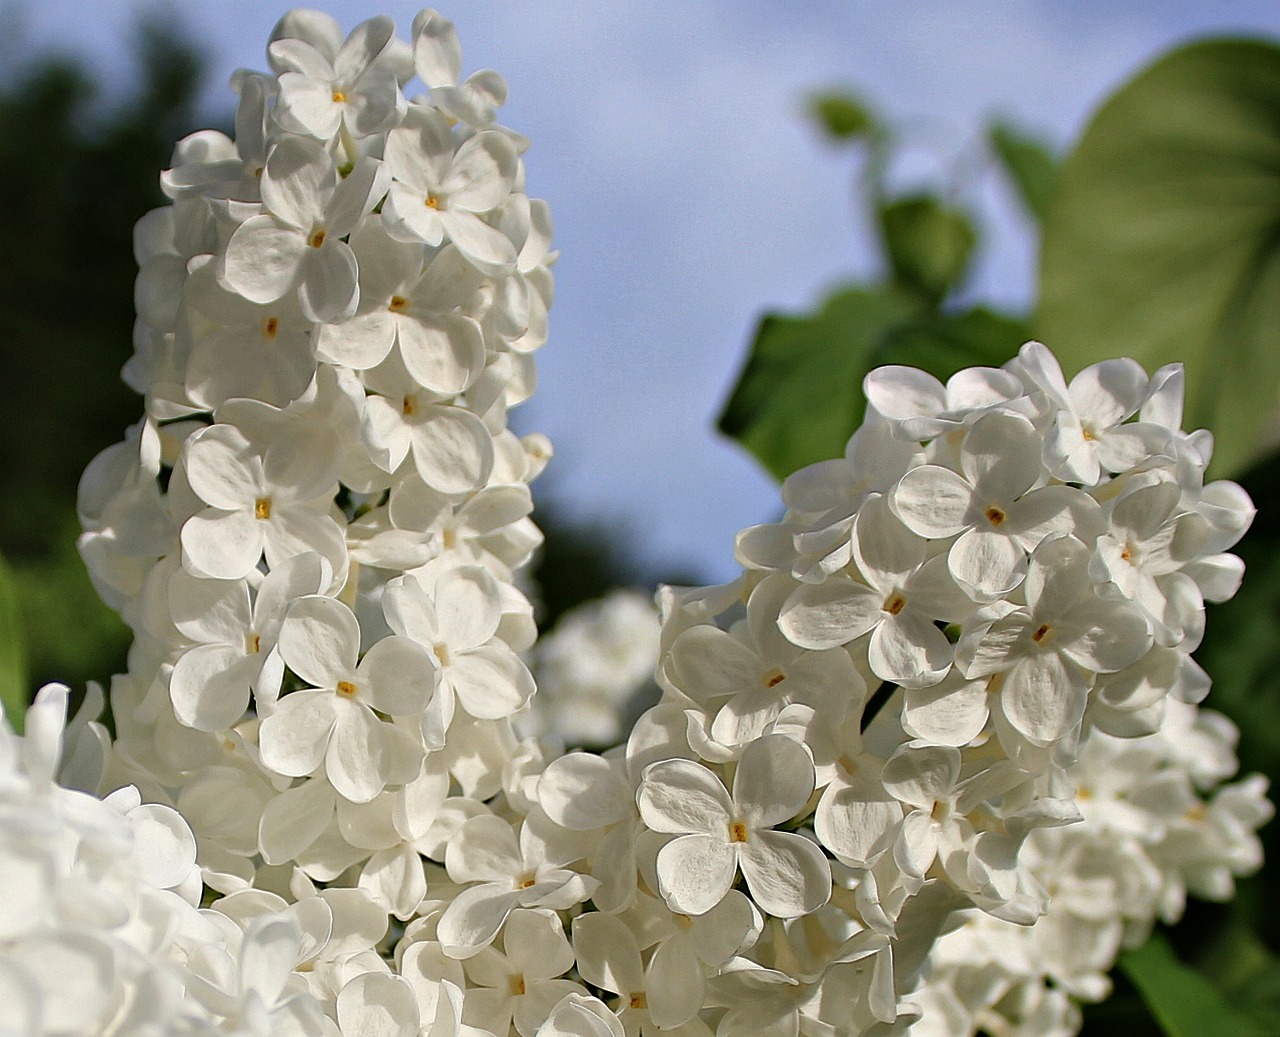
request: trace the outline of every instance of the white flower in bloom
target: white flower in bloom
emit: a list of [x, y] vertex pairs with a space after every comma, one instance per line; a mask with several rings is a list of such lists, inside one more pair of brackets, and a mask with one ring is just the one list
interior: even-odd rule
[[404, 730], [379, 718], [375, 710], [392, 717], [418, 717], [423, 713], [439, 679], [428, 653], [407, 638], [389, 637], [378, 642], [358, 662], [359, 630], [356, 618], [342, 602], [316, 595], [299, 599], [290, 610], [279, 632], [279, 650], [287, 666], [314, 687], [282, 697], [273, 711], [261, 724], [259, 738], [263, 763], [278, 774], [298, 777], [312, 774], [323, 764], [325, 774], [338, 792], [353, 802], [368, 802], [389, 783], [401, 783], [417, 776], [422, 750]]
[[941, 681], [952, 664], [953, 648], [934, 620], [960, 621], [972, 608], [963, 594], [958, 594], [942, 557], [926, 558], [926, 541], [909, 530], [890, 510], [886, 498], [873, 497], [860, 509], [851, 533], [855, 561], [865, 584], [849, 578], [833, 577], [819, 584], [800, 584], [783, 605], [778, 622], [782, 631], [794, 644], [811, 649], [834, 648], [869, 633], [868, 656], [872, 671], [880, 678], [907, 687], [927, 686]]
[[527, 667], [498, 635], [504, 607], [497, 581], [481, 566], [459, 566], [441, 573], [429, 595], [421, 578], [408, 574], [389, 585], [382, 600], [391, 629], [429, 650], [439, 665], [441, 706], [430, 714], [441, 727], [432, 730], [431, 737], [443, 739], [451, 719], [455, 699], [469, 715], [483, 720], [509, 717], [523, 706], [535, 690]]
[[1045, 435], [1044, 460], [1051, 473], [1065, 482], [1078, 482], [1088, 486], [1096, 485], [1104, 472], [1119, 472], [1135, 467], [1152, 455], [1160, 456], [1169, 446], [1168, 430], [1154, 423], [1127, 421], [1144, 404], [1150, 384], [1144, 370], [1132, 359], [1111, 360], [1085, 368], [1067, 386], [1057, 361], [1045, 346], [1035, 342], [1024, 345], [1018, 355], [1019, 366], [1029, 380], [1044, 392], [1053, 409], [1052, 425]]
[[389, 17], [379, 16], [358, 24], [335, 55], [328, 55], [304, 39], [276, 39], [268, 49], [273, 66], [279, 71], [279, 97], [275, 112], [276, 119], [287, 130], [329, 141], [343, 126], [360, 138], [389, 128], [403, 112], [403, 99], [399, 90], [394, 60], [384, 58], [395, 43], [395, 26]]
[[732, 798], [718, 778], [704, 767], [686, 759], [658, 762], [647, 768], [637, 797], [642, 818], [652, 830], [678, 836], [659, 851], [657, 867], [660, 891], [674, 911], [695, 915], [706, 913], [726, 896], [740, 866], [753, 900], [767, 913], [786, 918], [806, 914], [827, 901], [831, 892], [830, 871], [817, 845], [797, 834], [773, 830], [775, 826], [794, 818], [803, 808], [814, 788], [813, 766], [804, 747], [784, 736], [767, 736], [751, 743], [743, 752], [733, 782]]
[[458, 883], [477, 883], [466, 888], [451, 902], [438, 924], [439, 937], [447, 953], [458, 958], [472, 957], [491, 942], [516, 907], [546, 907], [563, 910], [586, 900], [597, 886], [595, 880], [560, 866], [546, 856], [546, 847], [541, 845], [527, 822], [520, 829], [519, 840], [508, 823], [496, 817], [481, 815], [466, 822], [447, 848], [446, 863], [451, 880]]
[[275, 649], [285, 611], [298, 597], [319, 593], [331, 582], [325, 561], [316, 554], [296, 556], [270, 572], [258, 587], [252, 606], [246, 581], [200, 579], [180, 570], [170, 578], [168, 600], [175, 627], [198, 645], [180, 656], [170, 679], [170, 693], [178, 719], [189, 726], [212, 731], [228, 728], [240, 720], [248, 706], [251, 689], [260, 707], [275, 701], [283, 675], [283, 663]]
[[387, 191], [387, 172], [375, 159], [362, 158], [345, 178], [341, 179], [334, 159], [323, 146], [301, 138], [287, 138], [273, 147], [261, 177], [262, 200], [267, 212], [244, 221], [231, 236], [217, 271], [220, 282], [253, 303], [271, 304], [295, 286], [302, 311], [312, 321], [331, 321], [352, 315], [358, 302], [357, 262], [350, 246], [341, 238], [350, 234]]
[[440, 251], [424, 269], [422, 245], [391, 240], [378, 219], [367, 219], [352, 236], [351, 244], [360, 262], [360, 312], [349, 321], [322, 325], [317, 336], [317, 352], [326, 360], [359, 369], [375, 367], [397, 346], [406, 371], [424, 388], [445, 398], [467, 390], [483, 370], [486, 358], [482, 329], [475, 320], [457, 312], [459, 306], [475, 289], [479, 276], [452, 246]]
[[462, 254], [486, 273], [503, 274], [515, 269], [516, 253], [513, 243], [500, 231], [484, 222], [480, 215], [496, 208], [513, 188], [517, 166], [517, 154], [509, 136], [495, 130], [482, 131], [456, 147], [451, 128], [443, 114], [417, 108], [407, 116], [403, 125], [389, 134], [383, 159], [393, 178], [382, 214], [394, 236], [436, 246], [446, 239], [454, 243]]
[[1068, 486], [1035, 486], [1042, 478], [1040, 437], [1029, 421], [1016, 414], [994, 412], [979, 418], [969, 429], [960, 452], [961, 475], [938, 465], [922, 465], [906, 473], [892, 494], [893, 509], [912, 531], [929, 538], [958, 537], [947, 555], [950, 572], [978, 600], [989, 600], [1008, 593], [1021, 582], [1026, 569], [1026, 557], [1049, 533], [1067, 533], [1088, 539], [1101, 524], [1096, 503], [1082, 492]]
[[186, 474], [191, 487], [208, 508], [190, 517], [181, 529], [183, 564], [199, 576], [236, 581], [250, 575], [265, 552], [268, 565], [274, 567], [301, 553], [315, 552], [325, 559], [334, 573], [346, 572], [346, 550], [342, 530], [332, 515], [332, 501], [336, 484], [334, 459], [313, 449], [313, 444], [301, 439], [276, 439], [263, 455], [257, 454], [242, 432], [229, 425], [213, 425], [190, 437], [185, 448]]
[[1119, 670], [1140, 658], [1151, 647], [1151, 635], [1144, 619], [1131, 603], [1095, 596], [1088, 574], [1089, 551], [1079, 540], [1064, 536], [1045, 541], [1033, 554], [1025, 582], [1026, 607], [1012, 610], [985, 629], [965, 633], [958, 652], [959, 665], [968, 678], [1003, 675], [999, 687], [1002, 712], [1016, 730], [1035, 744], [1048, 745], [1067, 735], [1080, 723], [1092, 675]]
[[469, 1023], [494, 1034], [507, 1034], [513, 1024], [521, 1037], [533, 1037], [556, 1005], [570, 994], [585, 995], [586, 991], [580, 984], [561, 978], [574, 964], [575, 952], [565, 935], [559, 918], [553, 911], [517, 909], [510, 914], [503, 930], [504, 952], [489, 946], [465, 961], [466, 976], [474, 985], [467, 993], [463, 1016]]

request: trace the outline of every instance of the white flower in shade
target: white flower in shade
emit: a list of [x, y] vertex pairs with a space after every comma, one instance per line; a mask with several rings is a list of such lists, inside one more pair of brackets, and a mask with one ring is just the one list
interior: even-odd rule
[[483, 130], [457, 146], [448, 120], [440, 113], [431, 109], [413, 108], [401, 126], [389, 133], [383, 159], [393, 178], [382, 213], [391, 234], [402, 239], [438, 245], [447, 240], [453, 242], [465, 257], [486, 273], [503, 274], [513, 271], [518, 254], [508, 236], [484, 221], [480, 216], [498, 207], [512, 190], [518, 169], [517, 153], [508, 135], [496, 130]]
[[[1181, 642], [1188, 628], [1197, 629], [1205, 601], [1194, 579], [1181, 571], [1189, 558], [1180, 558], [1174, 544], [1182, 527], [1180, 505], [1182, 489], [1171, 476], [1159, 471], [1139, 474], [1127, 479], [1120, 494], [1111, 505], [1107, 533], [1098, 537], [1090, 570], [1102, 595], [1125, 598], [1139, 607], [1149, 622], [1158, 643], [1170, 647]], [[1236, 564], [1215, 566], [1215, 575], [1226, 575], [1226, 597], [1234, 592], [1242, 566], [1234, 556], [1221, 556], [1224, 562], [1230, 557]]]
[[561, 618], [552, 631], [538, 642], [534, 658], [539, 693], [531, 700], [531, 710], [522, 716], [522, 728], [531, 727], [538, 733], [552, 732], [571, 744], [603, 746], [615, 743], [626, 734], [625, 719], [637, 696], [650, 684], [658, 656], [660, 623], [650, 595], [635, 590], [617, 590], [601, 599], [576, 607]]
[[[698, 989], [695, 977], [681, 976], [675, 989], [663, 989], [662, 984], [672, 977], [644, 966], [636, 936], [617, 916], [594, 912], [577, 917], [574, 923], [573, 934], [579, 969], [587, 983], [618, 996], [618, 1015], [626, 1031], [650, 1037], [679, 1028], [682, 1037], [692, 1037], [712, 1032], [695, 1018], [698, 1007], [690, 1004]], [[687, 963], [700, 978], [703, 964], [695, 956]]]
[[284, 129], [327, 141], [337, 136], [343, 126], [360, 138], [394, 126], [404, 111], [404, 101], [398, 86], [395, 60], [385, 60], [388, 50], [396, 45], [394, 24], [389, 17], [379, 16], [358, 24], [332, 58], [304, 39], [275, 39], [268, 48], [272, 64], [280, 73], [275, 117]]
[[230, 953], [212, 954], [207, 950], [197, 958], [203, 981], [195, 984], [203, 1000], [226, 1020], [226, 1024], [258, 1037], [305, 1037], [329, 1030], [321, 1009], [304, 980], [293, 971], [314, 949], [300, 927], [296, 913], [283, 912], [278, 915], [262, 915], [249, 924], [234, 957]]
[[972, 603], [957, 589], [942, 555], [927, 559], [927, 542], [907, 528], [890, 510], [886, 497], [873, 497], [858, 511], [851, 534], [858, 571], [867, 583], [836, 575], [821, 583], [799, 585], [784, 602], [778, 618], [779, 629], [795, 644], [810, 649], [832, 649], [869, 634], [868, 657], [872, 670], [879, 678], [912, 688], [940, 682], [952, 664], [953, 648], [934, 620], [961, 621], [972, 611]]
[[198, 576], [238, 581], [254, 570], [265, 552], [268, 566], [275, 567], [297, 555], [313, 551], [325, 559], [334, 573], [345, 573], [347, 564], [344, 530], [334, 518], [332, 503], [337, 484], [332, 456], [314, 449], [313, 440], [279, 438], [260, 456], [239, 429], [228, 425], [213, 425], [189, 437], [184, 452], [186, 474], [191, 487], [208, 508], [190, 517], [181, 529], [183, 565]]
[[388, 784], [410, 781], [419, 771], [422, 747], [402, 729], [379, 718], [375, 710], [391, 717], [418, 717], [424, 712], [439, 679], [429, 654], [408, 638], [388, 637], [376, 643], [358, 662], [360, 630], [355, 616], [341, 602], [317, 595], [299, 599], [290, 610], [279, 632], [279, 650], [289, 668], [313, 687], [284, 696], [258, 729], [262, 763], [279, 774], [295, 777], [311, 775], [323, 765], [326, 776], [340, 794], [354, 802], [370, 801]]
[[884, 760], [865, 748], [860, 730], [861, 708], [851, 709], [841, 721], [799, 708], [792, 708], [784, 714], [776, 730], [803, 741], [813, 754], [818, 786], [823, 789], [813, 816], [814, 831], [820, 842], [844, 864], [854, 867], [867, 868], [890, 847], [902, 816], [902, 808], [885, 789], [880, 776]]
[[801, 835], [773, 830], [774, 826], [790, 820], [802, 811], [814, 788], [813, 764], [803, 746], [782, 735], [768, 735], [750, 744], [743, 752], [734, 777], [732, 797], [718, 778], [705, 767], [688, 760], [666, 760], [646, 768], [637, 796], [641, 816], [651, 830], [678, 836], [660, 849], [656, 868], [661, 894], [674, 912], [696, 915], [709, 911], [726, 896], [740, 867], [753, 899], [762, 910], [780, 917], [793, 917], [810, 912], [827, 901], [831, 892], [831, 872], [819, 847]]
[[737, 954], [754, 943], [760, 934], [763, 918], [747, 896], [731, 889], [724, 899], [708, 912], [697, 916], [673, 914], [661, 900], [645, 895], [639, 896], [633, 908], [624, 916], [635, 932], [644, 934], [643, 943], [657, 937], [644, 971], [648, 1014], [653, 1022], [665, 1030], [681, 1027], [695, 1017], [707, 1001], [707, 978]]
[[1173, 461], [1169, 429], [1153, 422], [1128, 420], [1146, 402], [1150, 383], [1145, 371], [1133, 359], [1110, 360], [1084, 368], [1068, 385], [1053, 354], [1039, 342], [1029, 342], [1020, 349], [1016, 363], [1026, 378], [1044, 393], [1052, 406], [1052, 424], [1044, 438], [1044, 464], [1056, 478], [1090, 487], [1096, 485], [1104, 473], [1121, 472], [1135, 467], [1154, 456]]
[[1050, 533], [1067, 533], [1089, 541], [1101, 528], [1101, 516], [1097, 504], [1080, 490], [1066, 486], [1035, 486], [1042, 481], [1041, 436], [1027, 419], [1015, 414], [996, 412], [980, 417], [969, 430], [959, 453], [961, 474], [937, 465], [922, 465], [906, 473], [891, 495], [893, 509], [913, 532], [934, 540], [959, 535], [948, 554], [949, 572], [978, 600], [990, 600], [1008, 593], [1021, 582], [1026, 570], [1026, 556]]
[[503, 930], [503, 952], [490, 945], [465, 961], [466, 975], [471, 984], [466, 993], [464, 1020], [492, 1034], [507, 1034], [513, 1024], [521, 1037], [533, 1037], [556, 1005], [571, 993], [585, 995], [586, 991], [579, 983], [560, 978], [574, 966], [575, 957], [558, 915], [547, 909], [517, 909], [510, 914]]
[[599, 999], [571, 993], [555, 1006], [545, 1023], [538, 1029], [536, 1037], [624, 1037], [624, 1028], [617, 1016]]
[[485, 564], [500, 579], [506, 576], [505, 534], [532, 514], [533, 502], [528, 486], [523, 483], [491, 483], [469, 495], [460, 504], [447, 495], [433, 489], [414, 473], [398, 480], [391, 492], [388, 513], [394, 527], [399, 530], [428, 532], [438, 538], [443, 558], [455, 560], [458, 564], [471, 563]]
[[178, 720], [199, 730], [217, 731], [238, 723], [248, 706], [251, 689], [260, 709], [276, 700], [285, 666], [275, 648], [286, 609], [300, 596], [320, 593], [331, 581], [326, 562], [311, 552], [288, 560], [270, 572], [258, 587], [252, 606], [247, 581], [197, 578], [180, 569], [169, 580], [168, 601], [174, 624], [182, 634], [197, 644], [178, 658], [170, 680], [170, 693]]
[[470, 958], [494, 940], [510, 913], [518, 907], [545, 907], [561, 911], [587, 900], [599, 884], [594, 879], [569, 870], [548, 857], [547, 850], [526, 821], [521, 827], [518, 839], [508, 822], [488, 814], [468, 819], [448, 845], [445, 858], [450, 880], [460, 884], [473, 883], [455, 897], [438, 922], [438, 937], [447, 954], [456, 958]]
[[341, 179], [334, 159], [322, 145], [299, 137], [286, 137], [273, 147], [260, 180], [265, 214], [250, 217], [233, 232], [216, 271], [221, 284], [252, 302], [263, 304], [274, 302], [296, 285], [302, 312], [313, 321], [340, 320], [354, 313], [358, 300], [357, 258], [343, 238], [352, 232], [386, 192], [387, 174], [381, 162], [363, 157], [346, 177]]
[[317, 364], [311, 341], [312, 322], [304, 318], [295, 297], [287, 294], [269, 304], [255, 303], [220, 286], [214, 275], [214, 262], [208, 261], [192, 270], [185, 287], [188, 298], [190, 353], [187, 361], [185, 387], [193, 402], [210, 411], [233, 397], [258, 399], [282, 407], [301, 397], [314, 376]]
[[1090, 551], [1073, 537], [1062, 536], [1044, 541], [1033, 553], [1024, 585], [1027, 607], [1012, 609], [988, 627], [965, 632], [958, 647], [957, 662], [966, 677], [973, 678], [1002, 674], [998, 689], [1001, 712], [1016, 731], [1035, 745], [1047, 746], [1065, 737], [1080, 724], [1094, 674], [1114, 672], [1134, 663], [1151, 648], [1152, 638], [1144, 617], [1132, 603], [1096, 596], [1088, 571]]

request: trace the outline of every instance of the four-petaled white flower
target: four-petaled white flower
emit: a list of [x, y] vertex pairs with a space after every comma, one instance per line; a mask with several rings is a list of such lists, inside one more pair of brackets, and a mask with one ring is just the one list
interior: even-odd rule
[[782, 735], [768, 735], [753, 742], [743, 751], [734, 777], [732, 797], [712, 771], [690, 760], [667, 760], [647, 767], [637, 795], [642, 820], [654, 831], [677, 836], [658, 851], [657, 872], [660, 891], [673, 911], [694, 915], [705, 914], [725, 898], [740, 867], [753, 900], [764, 912], [781, 917], [793, 917], [813, 911], [831, 896], [831, 872], [819, 846], [799, 834], [775, 830], [775, 826], [794, 819], [803, 809], [814, 788], [813, 766], [805, 747]]

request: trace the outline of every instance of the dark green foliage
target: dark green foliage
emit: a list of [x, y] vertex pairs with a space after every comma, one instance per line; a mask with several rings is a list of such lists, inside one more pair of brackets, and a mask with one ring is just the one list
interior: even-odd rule
[[158, 188], [158, 172], [169, 164], [174, 141], [197, 127], [196, 103], [204, 62], [173, 23], [143, 20], [138, 29], [136, 91], [122, 104], [102, 104], [97, 86], [83, 69], [62, 59], [39, 59], [25, 67], [5, 69], [8, 88], [0, 97], [0, 195], [10, 200], [5, 212], [11, 247], [0, 252], [0, 277], [8, 288], [0, 299], [0, 327], [9, 411], [0, 430], [0, 471], [5, 472], [6, 492], [0, 502], [0, 549], [10, 558], [30, 662], [28, 693], [41, 683], [56, 678], [77, 687], [88, 679], [106, 680], [123, 666], [129, 631], [94, 593], [75, 550], [75, 490], [81, 471], [95, 454], [118, 439], [140, 413], [141, 401], [118, 377], [132, 351], [133, 291], [132, 228], [139, 216], [166, 201]]
[[29, 683], [27, 675], [26, 640], [22, 626], [21, 599], [9, 566], [0, 557], [0, 707], [14, 729], [20, 733], [23, 728], [23, 715], [26, 709]]

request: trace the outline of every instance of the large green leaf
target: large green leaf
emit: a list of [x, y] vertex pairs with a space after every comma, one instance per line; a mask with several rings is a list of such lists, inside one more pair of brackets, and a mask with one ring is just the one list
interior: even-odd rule
[[1274, 1037], [1274, 1031], [1259, 1024], [1255, 1019], [1237, 1010], [1209, 980], [1180, 961], [1162, 935], [1156, 932], [1139, 948], [1122, 952], [1118, 965], [1140, 993], [1148, 1009], [1169, 1037]]
[[1119, 90], [1099, 111], [1065, 164], [1045, 222], [1036, 331], [1071, 370], [1114, 355], [1132, 355], [1150, 369], [1175, 360], [1187, 365], [1187, 423], [1212, 428], [1216, 437], [1216, 473], [1238, 471], [1258, 450], [1261, 433], [1271, 424], [1280, 382], [1280, 48], [1264, 42], [1220, 40], [1192, 44], [1161, 59]]
[[25, 646], [18, 597], [12, 575], [7, 564], [0, 557], [0, 705], [13, 728], [20, 733], [23, 729], [23, 717], [27, 706], [28, 688]]
[[1028, 212], [1038, 221], [1043, 222], [1058, 175], [1057, 161], [1045, 145], [1007, 122], [995, 122], [988, 128], [988, 136], [992, 150]]
[[833, 294], [818, 312], [809, 316], [769, 315], [762, 320], [749, 360], [719, 420], [720, 430], [740, 441], [779, 480], [806, 464], [841, 455], [849, 437], [861, 423], [866, 405], [860, 383], [872, 368], [893, 363], [918, 366], [944, 379], [959, 368], [976, 364], [997, 365], [1011, 357], [1027, 336], [1024, 323], [980, 308], [957, 316], [935, 316], [922, 309], [918, 296], [901, 290], [851, 287]]

